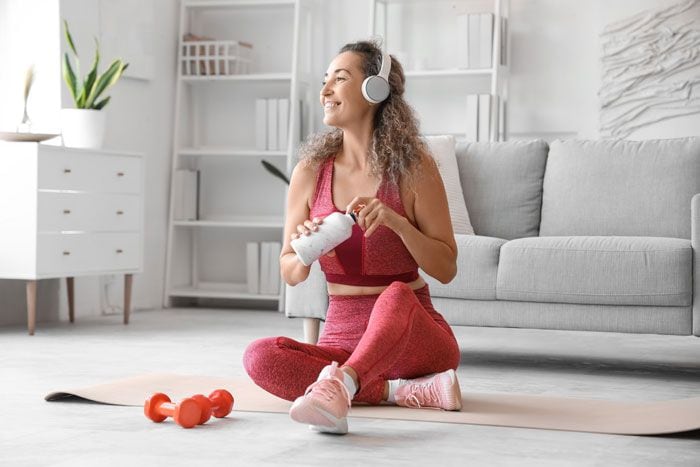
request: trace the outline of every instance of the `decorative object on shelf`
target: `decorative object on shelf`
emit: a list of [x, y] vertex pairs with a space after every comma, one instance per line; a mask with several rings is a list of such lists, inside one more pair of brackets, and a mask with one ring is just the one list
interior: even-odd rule
[[15, 142], [39, 142], [43, 141], [59, 136], [59, 134], [31, 133], [19, 132], [0, 132], [0, 140]]
[[[87, 148], [100, 148], [103, 142], [106, 126], [106, 115], [101, 111], [107, 104], [112, 96], [99, 99], [102, 94], [119, 80], [128, 64], [119, 59], [114, 60], [103, 74], [98, 74], [98, 69], [100, 58], [99, 43], [95, 37], [95, 56], [90, 70], [83, 81], [76, 75], [67, 52], [65, 54], [63, 64], [63, 76], [75, 104], [75, 109], [61, 109], [61, 121], [63, 141], [65, 146]], [[78, 63], [78, 54], [68, 27], [68, 23], [64, 19], [65, 35], [69, 47]]]
[[280, 178], [282, 180], [289, 186], [290, 182], [287, 176], [279, 170], [279, 169], [269, 162], [265, 160], [262, 160], [261, 162], [263, 166], [264, 166], [266, 170], [276, 177]]
[[602, 137], [626, 138], [636, 130], [663, 120], [700, 113], [700, 100], [696, 97], [693, 88], [700, 85], [700, 77], [697, 73], [689, 78], [682, 77], [682, 73], [697, 65], [700, 51], [700, 39], [697, 19], [687, 21], [688, 10], [698, 6], [698, 0], [683, 0], [671, 5], [656, 9], [643, 11], [635, 15], [607, 25], [601, 34], [602, 44], [602, 78], [599, 92], [600, 102], [600, 132]]
[[183, 76], [224, 76], [250, 73], [250, 65], [253, 45], [246, 42], [230, 40], [214, 40], [213, 38], [191, 34], [187, 34], [183, 36], [181, 63]]
[[28, 115], [27, 108], [28, 98], [33, 84], [34, 78], [34, 67], [32, 64], [27, 70], [25, 76], [24, 87], [24, 91], [23, 95], [24, 101], [23, 117], [20, 124], [18, 125], [17, 130], [18, 133], [27, 133], [31, 132], [31, 127], [32, 123]]

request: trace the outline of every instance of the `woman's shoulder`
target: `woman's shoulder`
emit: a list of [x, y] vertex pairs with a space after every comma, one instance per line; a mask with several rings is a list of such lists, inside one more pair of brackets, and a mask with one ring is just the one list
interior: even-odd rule
[[320, 173], [332, 159], [332, 156], [321, 160], [309, 160], [303, 159], [298, 162], [294, 168], [292, 174], [292, 179], [291, 183], [298, 183], [298, 184], [314, 188]]

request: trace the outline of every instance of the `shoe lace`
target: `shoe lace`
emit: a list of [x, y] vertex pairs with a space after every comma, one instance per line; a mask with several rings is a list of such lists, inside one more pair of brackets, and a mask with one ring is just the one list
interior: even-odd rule
[[421, 408], [428, 408], [432, 406], [430, 405], [439, 403], [439, 397], [435, 385], [430, 382], [421, 384], [417, 383], [411, 385], [405, 399], [405, 403], [410, 407]]
[[340, 395], [343, 395], [348, 406], [350, 406], [350, 401], [351, 399], [350, 394], [344, 383], [339, 378], [331, 376], [315, 382], [308, 387], [306, 391], [306, 395], [312, 392], [321, 396], [327, 401], [331, 401], [332, 400]]

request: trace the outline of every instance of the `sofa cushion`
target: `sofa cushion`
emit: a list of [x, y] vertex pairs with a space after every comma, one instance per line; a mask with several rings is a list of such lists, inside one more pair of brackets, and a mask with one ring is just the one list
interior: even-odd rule
[[502, 142], [467, 142], [459, 139], [456, 148], [457, 159], [466, 205], [474, 231], [478, 235], [507, 239], [537, 236], [539, 231], [542, 186], [548, 150], [547, 142], [541, 140]]
[[496, 280], [500, 247], [508, 241], [503, 239], [471, 235], [455, 235], [458, 249], [457, 268], [457, 275], [449, 284], [445, 285], [434, 279], [421, 270], [423, 276], [429, 285], [432, 296], [451, 298], [491, 300], [496, 300]]
[[464, 199], [455, 153], [455, 140], [453, 135], [442, 135], [440, 136], [426, 136], [425, 140], [431, 153], [437, 164], [444, 186], [446, 193], [454, 234], [474, 234]]
[[689, 306], [692, 302], [692, 266], [693, 254], [689, 240], [657, 237], [608, 237], [585, 236], [581, 237], [547, 237], [527, 238], [510, 241], [501, 247], [497, 281], [497, 299], [502, 300], [610, 305]]
[[[609, 140], [592, 141], [572, 140], [552, 142], [545, 171], [540, 236], [587, 235], [650, 236], [690, 239], [690, 203], [693, 195], [700, 192], [700, 138], [691, 138], [639, 141]], [[478, 233], [476, 219], [471, 217]]]

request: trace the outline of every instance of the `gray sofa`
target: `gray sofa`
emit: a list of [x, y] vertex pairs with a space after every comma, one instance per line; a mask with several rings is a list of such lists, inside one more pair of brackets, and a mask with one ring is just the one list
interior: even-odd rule
[[[435, 307], [451, 325], [509, 327], [687, 335], [700, 336], [700, 138], [636, 141], [614, 140], [558, 140], [548, 144], [542, 140], [489, 143], [457, 142], [456, 153], [464, 197], [476, 235], [458, 235], [458, 275], [448, 284], [442, 284], [423, 274], [429, 284]], [[324, 277], [316, 264], [306, 282], [286, 289], [285, 315], [304, 318], [305, 338], [308, 343], [317, 340], [319, 321], [324, 319], [327, 302]]]

